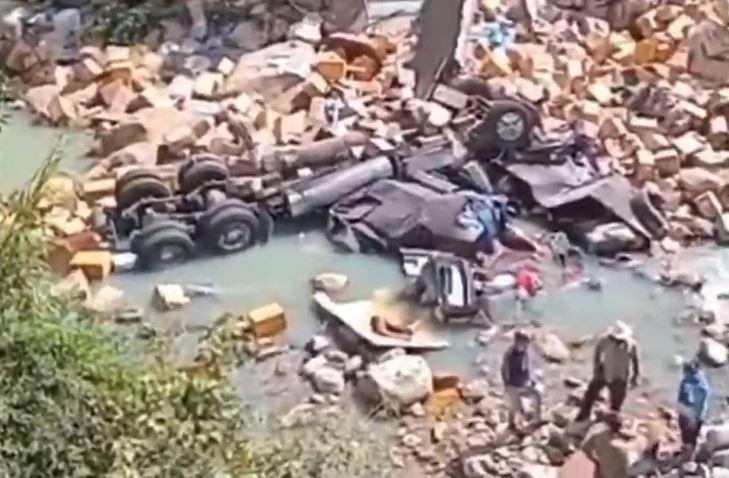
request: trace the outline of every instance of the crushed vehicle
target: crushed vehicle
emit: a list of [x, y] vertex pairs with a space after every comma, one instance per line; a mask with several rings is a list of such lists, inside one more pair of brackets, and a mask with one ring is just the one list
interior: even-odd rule
[[[363, 145], [371, 147], [366, 136], [358, 133], [349, 133], [345, 136], [322, 140], [296, 149], [287, 148], [272, 152], [261, 159], [261, 170], [253, 172], [244, 169], [242, 175], [222, 158], [207, 153], [194, 155], [178, 169], [174, 178], [164, 178], [156, 171], [143, 168], [132, 169], [119, 178], [115, 190], [116, 207], [105, 209], [96, 222], [96, 228], [110, 240], [117, 251], [130, 251], [137, 255], [140, 268], [154, 268], [186, 260], [198, 252], [233, 253], [267, 241], [276, 219], [299, 217], [326, 209], [367, 186], [393, 184], [393, 190], [410, 191], [412, 207], [426, 200], [450, 209], [454, 216], [465, 215], [467, 211], [460, 211], [467, 202], [472, 206], [485, 200], [476, 192], [454, 192], [458, 187], [429, 173], [438, 170], [459, 171], [459, 161], [448, 148], [441, 146], [413, 150], [409, 147], [387, 152], [378, 151], [360, 160], [352, 156], [352, 149]], [[517, 147], [521, 136], [531, 132], [519, 130], [519, 134], [498, 125], [515, 112], [513, 100], [493, 100], [487, 109], [478, 99], [467, 114], [470, 134], [475, 130], [502, 150]], [[445, 231], [441, 239], [470, 245], [472, 255], [493, 232], [486, 235], [472, 219], [470, 228], [461, 225], [461, 232], [449, 239], [446, 225], [437, 226]], [[529, 115], [528, 106], [518, 106], [525, 117]], [[379, 181], [399, 179], [403, 181], [377, 185]], [[310, 170], [310, 174], [297, 177], [302, 168]], [[526, 119], [519, 127], [533, 127]]]
[[[617, 250], [644, 247], [649, 239], [663, 237], [668, 227], [651, 195], [634, 188], [627, 180], [605, 169], [591, 146], [590, 139], [571, 132], [544, 132], [537, 108], [492, 86], [485, 79], [461, 74], [459, 62], [470, 2], [458, 1], [454, 7], [428, 0], [423, 4], [418, 21], [420, 32], [411, 65], [415, 73], [415, 100], [396, 114], [407, 116], [413, 127], [397, 141], [374, 140], [362, 132], [337, 132], [336, 124], [357, 113], [343, 103], [330, 114], [330, 138], [303, 145], [253, 153], [256, 158], [224, 158], [209, 154], [195, 154], [180, 167], [173, 178], [162, 178], [155, 170], [133, 169], [119, 178], [115, 192], [116, 206], [100, 213], [97, 227], [111, 242], [115, 250], [135, 253], [140, 268], [154, 268], [185, 260], [198, 253], [236, 253], [267, 241], [276, 221], [329, 211], [329, 234], [334, 242], [354, 251], [397, 251], [402, 248], [435, 249], [472, 260], [478, 252], [491, 252], [494, 241], [499, 240], [509, 216], [538, 206], [548, 211], [555, 227], [566, 231], [589, 251], [610, 254]], [[451, 122], [453, 135], [427, 136], [425, 100], [445, 105], [455, 114]], [[434, 25], [445, 28], [445, 37]]]

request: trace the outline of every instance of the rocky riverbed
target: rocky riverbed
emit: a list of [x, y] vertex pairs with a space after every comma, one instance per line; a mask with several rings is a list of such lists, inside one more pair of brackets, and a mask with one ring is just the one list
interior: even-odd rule
[[[118, 326], [138, 334], [165, 333], [174, 339], [177, 363], [186, 368], [200, 359], [199, 340], [222, 313], [242, 316], [265, 304], [280, 303], [257, 312], [272, 333], [256, 332], [254, 318], [233, 321], [234, 327], [248, 327], [246, 347], [254, 358], [231, 375], [243, 401], [290, 429], [332, 416], [371, 420], [364, 396], [390, 407], [375, 407], [373, 429], [387, 436], [391, 464], [413, 476], [459, 473], [466, 476], [554, 476], [578, 443], [566, 431], [589, 374], [595, 337], [617, 318], [631, 323], [642, 350], [646, 382], [631, 393], [627, 407], [631, 453], [646, 445], [637, 438], [659, 423], [666, 454], [677, 447], [673, 404], [679, 364], [701, 350], [705, 362], [721, 367], [726, 361], [725, 252], [712, 246], [691, 246], [700, 240], [727, 240], [726, 89], [709, 82], [729, 63], [712, 45], [724, 19], [707, 1], [616, 11], [588, 3], [577, 13], [556, 2], [546, 2], [536, 16], [529, 5], [500, 38], [491, 29], [507, 3], [483, 1], [472, 27], [479, 32], [466, 57], [464, 71], [536, 107], [548, 130], [568, 125], [598, 141], [600, 167], [627, 177], [660, 208], [662, 234], [623, 226], [619, 248], [640, 251], [629, 257], [636, 264], [588, 259], [580, 276], [566, 284], [548, 254], [539, 265], [545, 289], [519, 313], [511, 292], [492, 299], [493, 326], [444, 326], [431, 319], [430, 310], [397, 304], [389, 299], [404, 284], [395, 261], [372, 255], [341, 255], [325, 240], [322, 218], [280, 224], [271, 243], [239, 255], [202, 259], [152, 274], [121, 273], [123, 263], [87, 232], [94, 207], [114, 207], [116, 179], [130, 167], [152, 167], [169, 179], [188, 157], [209, 152], [226, 164], [248, 195], [262, 201], [275, 197], [293, 180], [403, 147], [446, 147], [455, 158], [464, 153], [464, 135], [480, 112], [477, 100], [444, 84], [429, 98], [412, 98], [419, 85], [402, 63], [413, 42], [409, 16], [388, 18], [377, 24], [377, 34], [363, 35], [359, 15], [343, 15], [319, 5], [278, 2], [242, 6], [234, 24], [206, 15], [202, 2], [189, 2], [154, 26], [133, 46], [81, 45], [82, 18], [95, 19], [94, 1], [81, 10], [57, 8], [35, 18], [35, 29], [27, 30], [18, 11], [4, 19], [3, 59], [15, 77], [21, 108], [44, 123], [92, 132], [98, 139], [85, 160], [88, 136], [72, 134], [68, 165], [77, 175], [74, 181], [60, 180], [48, 208], [49, 242], [56, 253], [51, 265], [90, 298], [89, 306], [131, 325]], [[323, 271], [346, 275], [351, 283], [335, 300], [370, 298], [377, 289], [377, 306], [423, 328], [451, 344], [444, 352], [404, 355], [396, 350], [382, 354], [349, 345], [345, 335], [312, 311], [310, 279]], [[538, 367], [546, 387], [548, 422], [519, 440], [505, 429], [505, 409], [498, 372], [502, 355], [516, 327], [533, 329]], [[7, 150], [33, 157], [51, 131], [14, 119], [5, 134]], [[686, 285], [704, 275], [708, 302], [714, 306], [715, 319], [699, 322], [685, 312]], [[6, 153], [0, 164], [0, 188], [13, 188], [35, 163]], [[726, 390], [718, 367], [709, 371], [716, 394], [712, 417], [722, 414]], [[330, 138], [346, 138], [343, 147], [319, 156], [307, 153], [306, 146]], [[171, 284], [159, 294], [169, 311], [160, 312], [149, 300], [158, 284]], [[514, 222], [534, 238], [540, 233], [531, 222]], [[74, 267], [77, 252], [94, 252]], [[360, 2], [345, 2], [354, 14]]]

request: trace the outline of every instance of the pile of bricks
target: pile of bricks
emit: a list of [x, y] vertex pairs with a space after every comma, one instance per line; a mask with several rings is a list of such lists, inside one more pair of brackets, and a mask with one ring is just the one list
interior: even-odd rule
[[[409, 21], [395, 18], [379, 23], [370, 34], [327, 34], [319, 17], [304, 14], [303, 20], [287, 26], [286, 41], [236, 56], [185, 54], [166, 43], [129, 47], [83, 47], [78, 63], [60, 66], [43, 54], [43, 45], [32, 48], [21, 39], [4, 41], [5, 65], [20, 76], [28, 88], [24, 97], [32, 110], [53, 124], [91, 127], [99, 136], [99, 162], [88, 174], [83, 197], [91, 204], [111, 204], [116, 175], [128, 165], [155, 166], [172, 178], [175, 165], [193, 153], [210, 152], [226, 160], [236, 176], [250, 176], [252, 187], [263, 189], [282, 180], [312, 173], [289, 159], [291, 149], [357, 132], [363, 136], [351, 145], [352, 158], [362, 157], [366, 149], [387, 152], [399, 144], [434, 145], [445, 138], [458, 151], [458, 132], [470, 98], [441, 85], [430, 100], [413, 99], [414, 73], [407, 66], [415, 35]], [[662, 195], [675, 239], [686, 240], [711, 236], [727, 222], [722, 216], [729, 205], [729, 87], [724, 86], [729, 57], [722, 44], [729, 37], [720, 10], [709, 0], [691, 0], [677, 4], [668, 2], [654, 8], [632, 9], [617, 22], [614, 9], [582, 11], [555, 1], [541, 7], [550, 11], [516, 24], [516, 42], [496, 47], [482, 35], [472, 35], [466, 73], [479, 75], [493, 85], [538, 107], [546, 129], [570, 126], [600, 140], [603, 152], [613, 159], [613, 169]], [[507, 2], [481, 1], [474, 27], [509, 13]], [[588, 10], [594, 2], [580, 2]]]

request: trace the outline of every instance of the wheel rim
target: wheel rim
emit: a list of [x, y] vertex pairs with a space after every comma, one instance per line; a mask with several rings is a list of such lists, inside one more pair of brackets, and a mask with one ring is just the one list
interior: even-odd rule
[[251, 236], [251, 229], [247, 224], [241, 223], [233, 223], [224, 228], [218, 237], [217, 246], [223, 251], [228, 252], [232, 252], [240, 250], [244, 248], [249, 244]]
[[497, 123], [497, 134], [502, 140], [509, 141], [514, 141], [522, 136], [526, 128], [524, 119], [519, 113], [511, 111], [506, 113], [500, 117]]
[[185, 248], [179, 245], [175, 244], [167, 244], [161, 246], [159, 250], [158, 258], [160, 263], [167, 263], [165, 264], [180, 262], [184, 260], [187, 255], [187, 252]]

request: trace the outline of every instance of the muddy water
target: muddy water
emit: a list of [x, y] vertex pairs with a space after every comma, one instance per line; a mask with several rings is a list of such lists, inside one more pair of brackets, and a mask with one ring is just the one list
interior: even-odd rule
[[81, 171], [90, 164], [88, 160], [84, 158], [92, 143], [89, 137], [78, 132], [70, 131], [62, 132], [56, 129], [43, 126], [31, 125], [30, 117], [25, 112], [18, 112], [13, 115], [0, 136], [0, 192], [5, 192], [21, 186], [31, 177], [52, 149], [62, 143], [65, 154], [60, 165], [62, 169], [72, 171]]
[[[157, 273], [116, 275], [111, 281], [126, 292], [132, 303], [145, 307], [153, 324], [167, 330], [183, 332], [178, 349], [182, 360], [194, 352], [190, 345], [196, 329], [209, 324], [223, 312], [241, 313], [253, 307], [275, 301], [280, 302], [288, 312], [289, 324], [287, 341], [298, 347], [323, 326], [311, 309], [309, 279], [320, 272], [328, 271], [346, 273], [352, 280], [344, 298], [368, 298], [375, 288], [398, 288], [402, 281], [398, 263], [384, 257], [337, 253], [320, 231], [320, 223], [313, 219], [309, 224], [283, 227], [269, 244], [235, 256], [207, 258]], [[672, 320], [682, 309], [682, 297], [657, 286], [629, 271], [606, 270], [590, 264], [590, 273], [603, 281], [602, 292], [592, 292], [581, 286], [561, 288], [554, 277], [549, 277], [547, 293], [535, 300], [523, 315], [515, 316], [512, 300], [503, 300], [494, 309], [499, 320], [537, 321], [553, 329], [565, 338], [576, 338], [600, 332], [613, 320], [622, 319], [632, 324], [643, 350], [646, 374], [651, 380], [651, 390], [657, 389], [664, 398], [672, 397], [678, 372], [669, 366], [675, 355], [693, 355], [697, 343], [698, 329], [675, 328]], [[0, 191], [17, 187], [32, 174], [56, 139], [57, 131], [31, 125], [23, 114], [15, 116], [0, 139]], [[501, 342], [484, 348], [475, 344], [478, 328], [455, 326], [446, 328], [432, 324], [433, 328], [449, 340], [452, 346], [446, 351], [430, 354], [429, 361], [438, 373], [457, 373], [464, 378], [475, 377], [484, 366], [497, 371]], [[212, 283], [221, 293], [216, 297], [195, 299], [192, 304], [181, 311], [164, 314], [156, 313], [149, 304], [153, 286], [163, 282], [186, 283]], [[694, 262], [715, 277], [729, 277], [729, 255], [712, 250], [703, 250], [696, 253], [699, 258]], [[82, 157], [89, 144], [89, 139], [76, 133], [67, 136], [67, 157], [63, 166], [82, 171], [89, 164]], [[479, 365], [475, 365], [475, 357], [485, 357]], [[246, 380], [255, 380], [255, 374], [247, 374]]]

